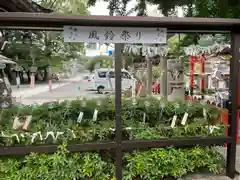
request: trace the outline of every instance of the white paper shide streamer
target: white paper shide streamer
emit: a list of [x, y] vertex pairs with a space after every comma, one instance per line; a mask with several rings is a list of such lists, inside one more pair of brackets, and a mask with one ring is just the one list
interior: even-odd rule
[[45, 140], [48, 139], [49, 136], [53, 136], [52, 137], [55, 142], [57, 140], [59, 136], [64, 134], [64, 132], [57, 132], [56, 135], [57, 136], [55, 136], [53, 131], [48, 131], [50, 132], [47, 132], [45, 139], [44, 137]]
[[[7, 138], [16, 138], [17, 141], [20, 142], [20, 138], [30, 137], [31, 139], [31, 143], [34, 143], [37, 139], [37, 138], [41, 141], [47, 140], [50, 137], [52, 137], [53, 141], [57, 141], [60, 136], [65, 134], [65, 132], [58, 132], [54, 133], [53, 131], [49, 131], [45, 133], [44, 132], [45, 136], [43, 139], [43, 133], [39, 131], [40, 132], [36, 132], [32, 133], [33, 134], [27, 132], [18, 134], [12, 134], [8, 135], [3, 132], [1, 132], [1, 136], [0, 137]], [[76, 136], [73, 130], [69, 129], [66, 130], [71, 133], [71, 135], [75, 140], [76, 138]]]
[[42, 142], [43, 138], [41, 132], [36, 132], [32, 134], [31, 143], [34, 143], [36, 138], [39, 136], [39, 138]]

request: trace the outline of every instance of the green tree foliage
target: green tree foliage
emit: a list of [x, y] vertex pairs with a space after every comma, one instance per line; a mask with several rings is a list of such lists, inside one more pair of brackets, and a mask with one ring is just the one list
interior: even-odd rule
[[[205, 17], [226, 18], [239, 18], [240, 16], [240, 3], [239, 1], [231, 0], [220, 0], [222, 1], [214, 0], [171, 0], [165, 1], [167, 0], [147, 0], [148, 3], [159, 6], [158, 7], [158, 9], [162, 11], [163, 15], [167, 16], [171, 16], [171, 14], [175, 12], [177, 7], [181, 7], [182, 8], [184, 12], [184, 16], [189, 17]], [[192, 44], [197, 44], [200, 37], [196, 34], [188, 34], [188, 35], [182, 38], [180, 43], [179, 44], [180, 47], [184, 47], [188, 46]]]
[[240, 3], [239, 1], [231, 0], [220, 0], [222, 1], [214, 0], [167, 0], [169, 1], [161, 0], [148, 0], [149, 3], [156, 5], [158, 5], [158, 9], [160, 9], [165, 16], [167, 16], [172, 13], [171, 12], [175, 10], [176, 7], [183, 7], [185, 10], [185, 15], [191, 17], [191, 16], [200, 17], [209, 17], [234, 18], [238, 18], [240, 15]]
[[[46, 67], [50, 65], [53, 66], [57, 66], [61, 65], [64, 61], [68, 61], [71, 59], [78, 59], [84, 50], [84, 43], [64, 43], [63, 40], [62, 32], [38, 31], [40, 32], [32, 31], [25, 32], [21, 31], [4, 31], [2, 33], [5, 40], [8, 41], [8, 45], [4, 49], [3, 54], [8, 57], [19, 60], [17, 62], [27, 70], [30, 66], [34, 65], [40, 67]], [[81, 0], [41, 0], [36, 2], [45, 7], [54, 11], [54, 13], [73, 14], [88, 14], [87, 7], [87, 1]], [[26, 35], [30, 40], [26, 43]]]
[[[108, 5], [109, 15], [114, 16], [112, 15], [117, 15], [126, 16], [134, 12], [137, 12], [137, 16], [143, 16], [147, 15], [147, 1], [145, 0], [141, 0], [137, 1], [137, 2], [136, 6], [127, 11], [127, 6], [130, 1], [131, 0], [118, 0], [120, 1], [112, 0], [103, 0], [104, 2], [108, 2]], [[97, 0], [88, 0], [88, 5], [91, 6], [95, 6]]]
[[38, 0], [34, 0], [36, 1], [41, 5], [44, 7], [45, 7], [54, 11], [54, 13], [72, 14], [88, 14], [87, 6], [87, 2], [89, 1], [83, 0]]
[[99, 55], [101, 56], [96, 56], [88, 60], [85, 65], [87, 69], [91, 72], [93, 72], [97, 65], [99, 65], [99, 67], [104, 68], [113, 68], [113, 57], [111, 56], [107, 56]]
[[[85, 0], [40, 0], [40, 4], [45, 7], [51, 9], [56, 13], [69, 14], [87, 14], [89, 13], [87, 9], [87, 1]], [[79, 59], [79, 58], [82, 53], [84, 49], [84, 44], [82, 43], [63, 43], [63, 40], [62, 33], [58, 32], [60, 33], [47, 32], [46, 34], [45, 32], [45, 36], [46, 44], [48, 45], [53, 43], [50, 43], [56, 39], [60, 42], [59, 45], [59, 53], [60, 57], [64, 58], [67, 62], [70, 59]], [[51, 51], [50, 48], [45, 48], [49, 51]]]

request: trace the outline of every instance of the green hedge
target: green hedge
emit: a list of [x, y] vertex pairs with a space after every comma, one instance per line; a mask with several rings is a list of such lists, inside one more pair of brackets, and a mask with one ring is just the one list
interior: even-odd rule
[[[115, 168], [114, 161], [108, 153], [68, 153], [65, 148], [61, 146], [61, 150], [51, 155], [42, 155], [32, 154], [24, 158], [0, 158], [0, 173], [1, 179], [12, 180], [19, 180], [23, 179], [32, 180], [38, 179], [39, 180], [89, 180], [87, 179], [95, 180], [115, 180]], [[216, 150], [208, 148], [201, 148], [199, 147], [180, 149], [170, 147], [165, 149], [154, 149], [142, 152], [136, 151], [129, 153], [125, 153], [124, 158], [124, 180], [140, 179], [151, 180], [159, 180], [164, 177], [180, 177], [190, 172], [195, 172], [200, 170], [215, 173], [220, 173], [224, 164], [222, 157]]]
[[[42, 136], [46, 137], [48, 131], [52, 131], [56, 135], [57, 132], [62, 132], [65, 134], [59, 136], [57, 141], [53, 140], [51, 135], [45, 140], [40, 141], [40, 136], [36, 136], [34, 143], [38, 144], [45, 143], [62, 143], [66, 141], [69, 143], [78, 143], [90, 141], [105, 140], [114, 140], [115, 112], [114, 99], [107, 98], [102, 100], [76, 100], [68, 102], [57, 103], [57, 102], [49, 106], [49, 104], [44, 104], [38, 107], [15, 107], [2, 111], [0, 123], [0, 130], [7, 136], [15, 134], [19, 136], [6, 137], [2, 137], [1, 140], [2, 144], [6, 145], [17, 144], [27, 144], [31, 143], [32, 135], [35, 132], [41, 132]], [[224, 125], [217, 125], [221, 128], [215, 129], [212, 134], [206, 126], [215, 124], [217, 119], [219, 119], [219, 110], [216, 108], [211, 108], [198, 104], [191, 104], [184, 102], [168, 102], [163, 100], [140, 98], [135, 105], [132, 104], [132, 100], [123, 100], [122, 113], [124, 139], [152, 139], [193, 136], [216, 136], [224, 134]], [[27, 132], [20, 130], [12, 130], [13, 118], [16, 115], [22, 119], [27, 115], [33, 115], [32, 120]], [[186, 127], [180, 124], [185, 112], [189, 113]], [[169, 128], [174, 115], [178, 116], [176, 128]], [[76, 122], [80, 111], [84, 113], [83, 119], [80, 124]], [[91, 120], [95, 109], [98, 109], [98, 115], [96, 121]], [[206, 110], [206, 117], [204, 117], [203, 108]], [[143, 118], [145, 112], [145, 122]]]
[[[89, 121], [92, 121], [92, 117], [95, 109], [99, 109], [98, 117], [98, 121], [111, 120], [115, 120], [115, 110], [114, 99], [106, 98], [107, 99], [95, 100], [78, 100], [70, 101], [68, 106], [67, 101], [60, 103], [56, 102], [49, 106], [49, 104], [44, 104], [40, 106], [34, 108], [34, 112], [32, 107], [13, 107], [2, 111], [0, 117], [0, 126], [5, 128], [6, 127], [12, 127], [12, 117], [16, 115], [21, 116], [33, 114], [33, 123], [39, 124], [39, 120], [43, 120], [48, 123], [52, 124], [57, 125], [71, 121], [75, 123], [80, 111], [84, 112], [84, 119], [85, 123], [89, 123]], [[217, 108], [209, 107], [204, 106], [200, 104], [196, 104], [186, 103], [186, 101], [180, 102], [170, 102], [153, 98], [138, 98], [135, 106], [132, 104], [132, 100], [124, 100], [122, 107], [122, 119], [127, 120], [142, 121], [143, 114], [146, 113], [146, 121], [152, 125], [163, 123], [167, 124], [170, 120], [175, 114], [180, 118], [182, 118], [185, 112], [189, 112], [188, 120], [188, 124], [194, 121], [199, 118], [201, 119], [205, 118], [204, 123], [214, 124], [216, 119], [218, 119], [220, 114], [219, 110]], [[206, 111], [207, 117], [203, 117], [203, 107]], [[36, 124], [32, 124], [32, 127], [36, 126]]]
[[[50, 106], [48, 104], [44, 104], [38, 107], [12, 107], [1, 112], [0, 128], [3, 134], [10, 137], [1, 137], [2, 146], [21, 144], [50, 144], [55, 143], [62, 144], [70, 144], [108, 140], [109, 141], [114, 140], [115, 110], [114, 99], [107, 98], [100, 100], [76, 100], [69, 102], [55, 103]], [[138, 139], [151, 139], [198, 136], [218, 136], [224, 134], [224, 124], [217, 124], [220, 113], [217, 108], [211, 108], [198, 104], [192, 104], [185, 102], [169, 102], [152, 98], [139, 98], [134, 106], [131, 100], [123, 100], [122, 112], [123, 128], [123, 139], [127, 140]], [[115, 153], [111, 152], [85, 153], [68, 153], [65, 146], [61, 146], [60, 150], [52, 155], [40, 155], [34, 154], [24, 157], [9, 157], [0, 159], [0, 177], [11, 180], [15, 179], [64, 180], [62, 179], [77, 180], [87, 179], [96, 180], [113, 180], [115, 176], [114, 158]], [[171, 147], [163, 149], [153, 149], [145, 151], [141, 150], [136, 150], [132, 152], [126, 152], [124, 155], [124, 180], [138, 179], [158, 180], [164, 177], [180, 177], [188, 173], [203, 170], [218, 173], [222, 170], [224, 160], [220, 154], [213, 148], [196, 147], [187, 148], [177, 148]], [[30, 114], [34, 116], [27, 132], [20, 129], [16, 130], [12, 130], [13, 117], [16, 115], [23, 117]], [[185, 112], [189, 113], [187, 125], [181, 125], [181, 120]], [[175, 128], [169, 128], [174, 115], [178, 115], [178, 120]], [[56, 141], [51, 135], [44, 139], [51, 130], [55, 135], [59, 132], [62, 132]], [[80, 111], [85, 114], [81, 123], [77, 123], [77, 119]], [[98, 109], [98, 117], [96, 121], [92, 120], [94, 109]], [[216, 125], [219, 127], [211, 133], [207, 127], [205, 127], [211, 125]], [[33, 133], [40, 132], [43, 138], [39, 135], [31, 142]], [[203, 109], [205, 109], [206, 115], [204, 116]], [[143, 123], [144, 112], [146, 117]]]

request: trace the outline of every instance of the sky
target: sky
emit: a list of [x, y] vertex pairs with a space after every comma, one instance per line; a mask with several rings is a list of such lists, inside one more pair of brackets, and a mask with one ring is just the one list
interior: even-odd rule
[[[89, 10], [92, 16], [93, 15], [108, 15], [109, 13], [108, 8], [107, 10], [108, 2], [98, 1], [97, 1], [96, 5], [94, 7], [90, 7]], [[149, 5], [147, 6], [148, 16], [157, 16], [161, 17], [162, 16], [160, 12], [160, 11], [157, 10], [157, 6], [151, 6]], [[128, 10], [134, 7], [136, 3], [136, 0], [133, 0], [128, 4], [127, 9]], [[178, 8], [178, 16], [181, 17], [183, 16], [183, 13], [181, 8]], [[135, 14], [135, 13], [131, 15], [133, 16], [137, 15]]]

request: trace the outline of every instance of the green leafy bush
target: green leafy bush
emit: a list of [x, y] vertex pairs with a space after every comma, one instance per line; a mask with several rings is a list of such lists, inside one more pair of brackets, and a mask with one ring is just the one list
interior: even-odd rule
[[[33, 115], [32, 123], [31, 124], [33, 128], [37, 126], [40, 120], [42, 120], [46, 123], [57, 125], [66, 124], [70, 122], [76, 123], [80, 111], [84, 113], [84, 123], [87, 124], [91, 123], [93, 115], [95, 109], [98, 109], [98, 117], [97, 121], [114, 120], [115, 118], [115, 110], [114, 99], [108, 98], [107, 99], [97, 100], [75, 100], [71, 101], [68, 106], [66, 101], [61, 103], [56, 102], [49, 107], [49, 104], [44, 104], [34, 109], [31, 107], [17, 108], [19, 107], [13, 107], [2, 111], [0, 117], [0, 127], [4, 128], [12, 126], [12, 121], [14, 116], [22, 117], [28, 115]], [[154, 126], [157, 124], [169, 124], [173, 116], [176, 115], [181, 119], [184, 115], [185, 112], [188, 112], [188, 120], [187, 124], [192, 123], [198, 119], [201, 119], [206, 124], [214, 124], [216, 120], [220, 119], [220, 111], [216, 108], [212, 107], [208, 107], [200, 104], [196, 104], [186, 103], [186, 101], [172, 102], [161, 100], [154, 98], [139, 98], [136, 105], [133, 104], [131, 99], [127, 99], [123, 101], [122, 110], [122, 119], [140, 122], [142, 121], [145, 112], [146, 118], [146, 122]], [[203, 110], [204, 108], [206, 112], [207, 117], [204, 117]], [[176, 109], [176, 103], [178, 107]], [[148, 102], [148, 105], [145, 103]]]
[[163, 70], [158, 66], [153, 66], [152, 69], [152, 76], [154, 81], [159, 80], [162, 74]]
[[[55, 103], [50, 106], [48, 104], [44, 104], [34, 109], [30, 107], [19, 108], [15, 107], [2, 111], [0, 123], [0, 129], [5, 136], [0, 138], [2, 146], [21, 144], [50, 144], [54, 143], [61, 144], [65, 143], [70, 144], [99, 141], [113, 141], [115, 137], [115, 109], [114, 100], [110, 98], [99, 100], [76, 100], [69, 102]], [[216, 124], [220, 113], [217, 108], [207, 107], [200, 104], [191, 104], [186, 102], [169, 102], [152, 98], [139, 98], [134, 106], [131, 99], [125, 99], [122, 106], [123, 140], [142, 139], [152, 139], [203, 136], [215, 136], [224, 135], [225, 131], [225, 124]], [[87, 153], [69, 153], [65, 146], [61, 146], [59, 151], [51, 155], [44, 155], [34, 154], [24, 157], [6, 157], [0, 159], [0, 177], [7, 180], [18, 179], [60, 180], [64, 179], [68, 180], [115, 180], [115, 153], [109, 152]], [[194, 147], [188, 148], [178, 148], [170, 147], [163, 149], [152, 149], [147, 151], [139, 150], [132, 152], [126, 152], [124, 156], [124, 180], [140, 179], [153, 180], [158, 180], [164, 177], [180, 177], [189, 172], [194, 172], [200, 170], [204, 170], [216, 173], [220, 172], [223, 165], [223, 157], [213, 148]], [[17, 115], [20, 118], [30, 114], [34, 116], [27, 132], [20, 129], [16, 130], [12, 130], [13, 117]], [[187, 111], [188, 115], [187, 125], [181, 125], [181, 119]], [[177, 115], [178, 120], [174, 128], [170, 127], [173, 115]], [[77, 119], [80, 111], [85, 114], [81, 123], [77, 123]], [[93, 121], [93, 114], [95, 109], [98, 109], [98, 117], [96, 121]], [[218, 128], [211, 132], [207, 126], [215, 124]], [[61, 133], [56, 139], [52, 136], [47, 136], [50, 131], [54, 134]], [[33, 134], [37, 132], [40, 132], [32, 142]], [[205, 116], [203, 112], [204, 108], [206, 112]]]
[[1, 178], [8, 179], [18, 179], [16, 180], [24, 179], [33, 180], [37, 179], [42, 180], [61, 180], [86, 179], [105, 180], [112, 176], [114, 168], [113, 164], [103, 161], [98, 153], [86, 153], [82, 154], [74, 153], [70, 153], [66, 150], [65, 146], [61, 146], [59, 151], [58, 151], [52, 155], [44, 155], [32, 154], [24, 158], [5, 158], [1, 159], [0, 164], [1, 168], [0, 173]]
[[[51, 155], [44, 155], [32, 154], [24, 158], [4, 158], [0, 159], [0, 174], [1, 178], [9, 180], [16, 179], [16, 180], [27, 179], [31, 180], [35, 179], [44, 180], [60, 180], [64, 179], [69, 180], [80, 180], [84, 179], [99, 180], [115, 180], [115, 168], [114, 161], [112, 161], [111, 157], [106, 154], [92, 153], [70, 153], [67, 151], [65, 146], [61, 146], [59, 151]], [[164, 149], [154, 149], [147, 151], [140, 152], [139, 150], [132, 153], [126, 153], [124, 156], [124, 180], [140, 179], [143, 180], [158, 180], [164, 177], [180, 177], [189, 172], [194, 172], [201, 169], [207, 171], [218, 173], [222, 170], [223, 164], [222, 157], [216, 150], [209, 148], [202, 148], [198, 147], [181, 149], [171, 147]]]
[[[48, 104], [44, 104], [33, 110], [31, 107], [19, 108], [13, 107], [2, 112], [0, 124], [0, 129], [4, 135], [0, 139], [2, 145], [21, 144], [31, 144], [34, 133], [39, 132], [41, 133], [34, 138], [34, 144], [62, 143], [67, 141], [68, 144], [77, 143], [89, 142], [101, 140], [114, 140], [115, 112], [115, 108], [113, 99], [103, 99], [100, 103], [95, 100], [74, 100], [69, 103], [65, 102], [52, 104], [50, 108]], [[153, 98], [149, 99], [143, 98], [139, 98], [136, 105], [132, 105], [132, 100], [124, 100], [122, 108], [123, 129], [124, 139], [153, 139], [179, 137], [192, 136], [218, 136], [224, 134], [224, 125], [218, 125], [218, 128], [211, 132], [205, 127], [216, 123], [215, 122], [219, 117], [219, 110], [215, 108], [208, 108], [198, 104], [190, 104], [182, 102], [173, 102], [161, 101]], [[32, 115], [32, 120], [27, 132], [20, 129], [16, 130], [12, 130], [13, 117], [17, 115], [20, 119], [27, 115]], [[174, 115], [177, 115], [178, 119], [176, 124], [176, 128], [169, 128]], [[187, 111], [188, 113], [187, 126], [181, 125], [182, 118]], [[80, 124], [76, 122], [80, 111], [84, 113], [83, 119]], [[98, 115], [96, 121], [91, 120], [95, 109], [98, 109]], [[55, 136], [59, 133], [56, 141], [52, 135], [48, 135], [50, 131]], [[203, 115], [203, 108], [206, 109], [206, 116]], [[178, 106], [176, 109], [176, 103]], [[48, 138], [40, 138], [44, 137]]]

